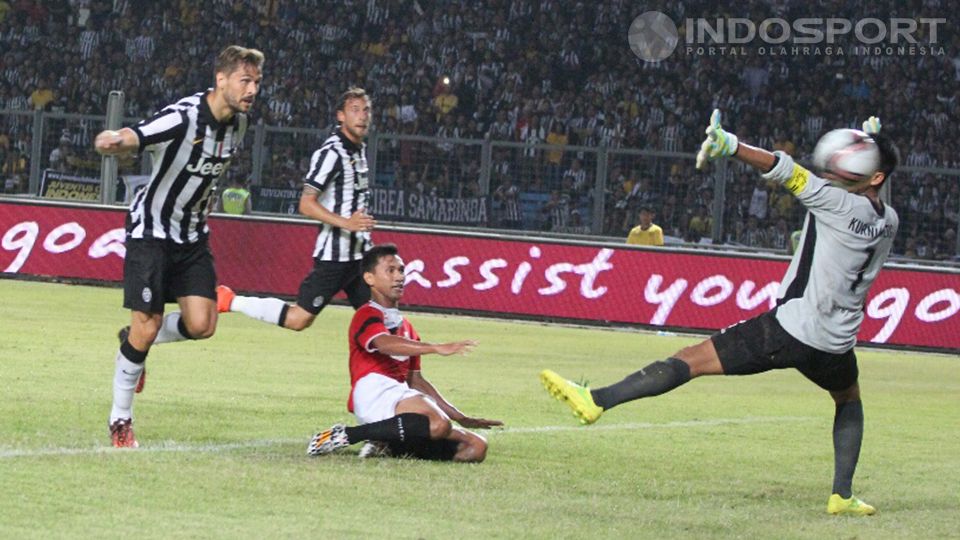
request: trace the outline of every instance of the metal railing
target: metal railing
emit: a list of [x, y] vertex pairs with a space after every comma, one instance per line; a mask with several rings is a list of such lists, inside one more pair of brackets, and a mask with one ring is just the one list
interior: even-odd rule
[[[764, 183], [757, 174], [736, 162], [719, 162], [706, 173], [694, 169], [694, 154], [651, 150], [541, 144], [485, 139], [451, 138], [372, 132], [368, 139], [368, 159], [376, 209], [386, 221], [430, 223], [623, 240], [637, 222], [639, 209], [651, 206], [656, 212], [655, 222], [664, 229], [668, 242], [733, 246], [780, 252], [790, 250], [790, 234], [801, 226], [804, 209], [782, 189]], [[0, 192], [42, 197], [44, 176], [53, 171], [83, 179], [100, 179], [101, 160], [93, 148], [93, 138], [104, 126], [104, 116], [38, 111], [0, 111]], [[960, 261], [960, 169], [900, 167], [892, 182], [892, 199], [902, 221], [895, 254], [903, 259]], [[309, 159], [332, 129], [281, 127], [258, 123], [251, 127], [243, 151], [228, 171], [229, 178], [250, 181], [256, 211], [270, 213], [294, 213]], [[150, 173], [149, 156], [119, 159], [118, 174], [122, 180]], [[126, 198], [126, 184], [119, 180], [114, 187], [99, 186], [98, 193], [118, 192], [114, 202], [121, 205]], [[123, 117], [123, 126], [140, 120]]]

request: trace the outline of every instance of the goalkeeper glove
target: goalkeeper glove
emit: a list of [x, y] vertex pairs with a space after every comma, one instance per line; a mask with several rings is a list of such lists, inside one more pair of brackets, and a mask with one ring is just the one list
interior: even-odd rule
[[696, 169], [702, 169], [707, 161], [711, 161], [719, 158], [731, 156], [736, 153], [738, 146], [738, 140], [736, 136], [723, 130], [720, 123], [721, 115], [719, 109], [714, 109], [710, 121], [710, 125], [706, 128], [705, 132], [707, 136], [703, 142], [696, 158]]
[[881, 127], [881, 123], [879, 117], [872, 116], [862, 123], [862, 128], [865, 133], [869, 135], [875, 135], [880, 133]]

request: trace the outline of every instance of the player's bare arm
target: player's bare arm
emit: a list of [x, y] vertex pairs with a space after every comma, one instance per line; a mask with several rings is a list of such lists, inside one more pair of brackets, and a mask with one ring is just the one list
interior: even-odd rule
[[773, 167], [776, 161], [775, 155], [770, 151], [740, 142], [737, 151], [732, 157], [753, 167], [763, 173], [770, 171]]
[[353, 213], [349, 218], [345, 218], [323, 207], [318, 200], [320, 193], [317, 189], [305, 185], [299, 203], [299, 212], [303, 215], [330, 225], [353, 232], [361, 232], [372, 231], [376, 225], [376, 220], [363, 209]]
[[410, 387], [431, 397], [445, 414], [453, 421], [466, 428], [487, 429], [497, 426], [502, 426], [503, 422], [498, 420], [494, 420], [472, 417], [466, 415], [443, 397], [432, 383], [423, 376], [422, 371], [416, 370], [411, 370], [408, 375], [407, 383]]
[[112, 130], [104, 130], [97, 135], [94, 142], [96, 151], [102, 155], [122, 155], [136, 151], [139, 147], [139, 139], [133, 130], [125, 127], [118, 131]]
[[371, 345], [381, 353], [393, 356], [417, 356], [425, 354], [438, 354], [442, 356], [449, 356], [455, 354], [467, 355], [479, 343], [474, 340], [467, 340], [437, 344], [413, 340], [400, 336], [383, 334], [373, 339]]

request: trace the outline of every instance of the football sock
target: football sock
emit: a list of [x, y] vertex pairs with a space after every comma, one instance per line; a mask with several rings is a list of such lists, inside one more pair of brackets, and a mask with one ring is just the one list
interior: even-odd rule
[[605, 410], [625, 402], [647, 397], [663, 394], [689, 381], [691, 377], [689, 366], [681, 360], [676, 358], [668, 358], [667, 360], [657, 361], [630, 375], [621, 381], [609, 386], [592, 390], [591, 394], [595, 404]]
[[187, 331], [180, 312], [171, 312], [163, 317], [162, 323], [155, 340], [153, 344], [158, 344], [181, 341], [185, 340], [192, 339]]
[[240, 312], [252, 318], [265, 322], [282, 326], [285, 318], [288, 305], [282, 300], [275, 298], [266, 298], [243, 296], [238, 295], [233, 300], [230, 310], [233, 312]]
[[862, 402], [860, 400], [838, 404], [836, 408], [833, 430], [833, 439], [835, 459], [835, 471], [833, 485], [833, 492], [846, 499], [852, 497], [852, 481], [858, 460], [862, 440], [864, 420]]
[[110, 423], [119, 418], [132, 418], [132, 404], [136, 385], [143, 370], [147, 352], [141, 352], [132, 347], [127, 340], [123, 342], [116, 356], [115, 365], [115, 375], [113, 385], [113, 402], [110, 417]]
[[346, 427], [345, 431], [348, 441], [352, 444], [365, 440], [388, 441], [409, 441], [417, 439], [430, 439], [430, 425], [428, 416], [415, 413], [405, 413], [380, 421], [352, 427]]

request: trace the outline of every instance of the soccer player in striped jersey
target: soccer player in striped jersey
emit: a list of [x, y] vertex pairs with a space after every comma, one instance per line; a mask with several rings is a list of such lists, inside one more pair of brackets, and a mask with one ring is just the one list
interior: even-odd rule
[[722, 330], [697, 345], [685, 348], [665, 360], [655, 362], [612, 385], [593, 390], [566, 380], [548, 369], [541, 372], [541, 381], [551, 394], [568, 404], [583, 424], [595, 422], [603, 412], [624, 402], [663, 394], [701, 375], [745, 375], [792, 367], [829, 393], [836, 404], [833, 432], [835, 469], [832, 494], [826, 507], [829, 514], [872, 515], [876, 509], [852, 495], [852, 481], [859, 455], [863, 431], [863, 414], [854, 347], [861, 324], [867, 292], [888, 256], [899, 223], [895, 210], [881, 201], [878, 191], [894, 170], [899, 158], [895, 145], [880, 135], [879, 120], [872, 116], [864, 125], [864, 130], [874, 138], [882, 156], [875, 172], [859, 182], [833, 185], [794, 162], [788, 154], [778, 151], [774, 153], [739, 142], [736, 136], [721, 129], [719, 111], [715, 110], [696, 164], [701, 168], [706, 161], [731, 156], [761, 171], [763, 179], [780, 183], [808, 209], [799, 249], [795, 253], [779, 289], [777, 305], [772, 311]]
[[[131, 325], [120, 331], [120, 349], [117, 355], [113, 388], [113, 404], [109, 422], [113, 446], [138, 447], [132, 426], [132, 404], [135, 391], [142, 389], [145, 362], [150, 345], [190, 339], [204, 339], [214, 335], [217, 319], [214, 266], [208, 243], [209, 230], [206, 223], [209, 201], [218, 181], [238, 151], [248, 123], [247, 116], [260, 87], [264, 57], [259, 50], [230, 45], [218, 55], [214, 69], [215, 86], [165, 107], [152, 117], [119, 131], [107, 130], [97, 135], [94, 148], [105, 156], [147, 151], [151, 154], [153, 167], [150, 182], [134, 195], [126, 221], [126, 253], [124, 265], [124, 307], [131, 309]], [[164, 315], [164, 303], [178, 302], [181, 311]]]
[[320, 222], [320, 229], [313, 253], [314, 267], [301, 284], [296, 304], [290, 305], [277, 298], [263, 298], [237, 295], [223, 284], [217, 288], [219, 312], [239, 312], [258, 320], [296, 331], [309, 327], [338, 291], [344, 291], [355, 310], [370, 300], [370, 290], [362, 278], [360, 263], [364, 254], [372, 245], [370, 234], [377, 222], [366, 212], [369, 198], [369, 182], [364, 140], [369, 128], [371, 116], [371, 100], [363, 89], [352, 87], [342, 94], [337, 105], [338, 128], [313, 155], [299, 204], [299, 212]]

